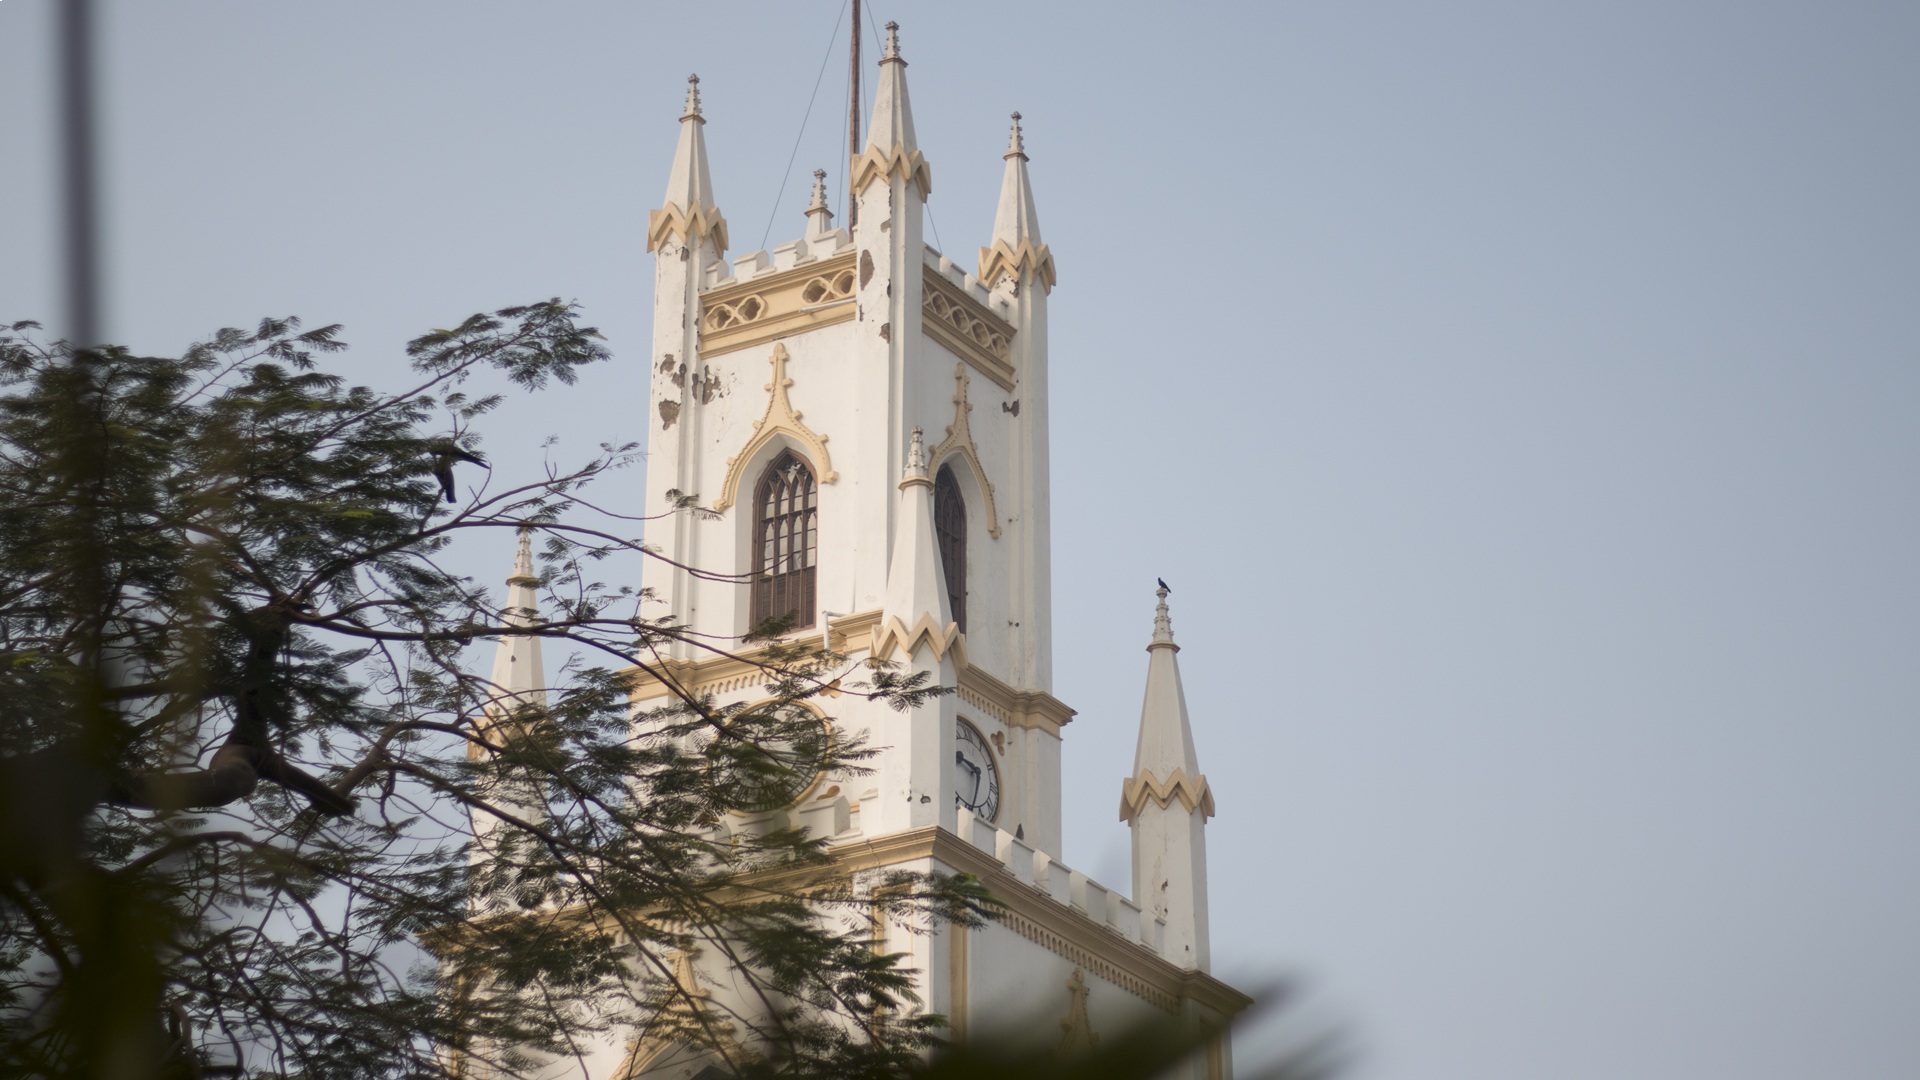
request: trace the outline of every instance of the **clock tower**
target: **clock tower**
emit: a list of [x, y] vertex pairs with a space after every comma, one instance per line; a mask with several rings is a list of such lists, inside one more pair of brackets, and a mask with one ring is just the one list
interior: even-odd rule
[[[924, 1009], [948, 1016], [955, 1039], [1041, 1023], [1069, 1047], [1157, 1014], [1221, 1021], [1249, 1000], [1207, 973], [1203, 826], [1214, 805], [1193, 753], [1164, 597], [1153, 636], [1136, 774], [1124, 783], [1122, 814], [1135, 832], [1133, 897], [1071, 869], [1062, 852], [1060, 764], [1073, 711], [1052, 695], [1047, 310], [1057, 272], [1039, 225], [1018, 113], [1013, 117], [994, 227], [972, 270], [924, 242], [923, 222], [934, 179], [915, 130], [897, 29], [890, 23], [867, 137], [848, 172], [856, 229], [836, 228], [819, 171], [800, 237], [728, 260], [728, 229], [709, 176], [698, 79], [691, 79], [666, 193], [647, 223], [656, 268], [646, 484], [647, 541], [664, 557], [648, 561], [643, 582], [665, 616], [734, 656], [679, 641], [646, 658], [634, 704], [646, 710], [685, 690], [741, 703], [762, 697], [764, 677], [738, 650], [743, 633], [769, 618], [787, 618], [793, 639], [822, 641], [851, 660], [880, 658], [955, 690], [901, 713], [850, 694], [828, 702], [831, 724], [881, 749], [865, 777], [824, 777], [791, 804], [728, 816], [722, 827], [740, 832], [804, 825], [853, 869], [973, 872], [1007, 905], [1005, 917], [980, 929], [886, 930], [885, 948], [911, 955]], [[696, 1075], [699, 1064], [632, 1050], [607, 1075], [674, 1078]], [[1193, 1080], [1232, 1074], [1223, 1038], [1190, 1063]], [[675, 511], [690, 496], [711, 513]]]

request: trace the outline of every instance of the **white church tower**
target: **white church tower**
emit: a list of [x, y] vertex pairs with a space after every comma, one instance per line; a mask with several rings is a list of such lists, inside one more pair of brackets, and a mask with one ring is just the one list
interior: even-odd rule
[[[1052, 695], [1047, 303], [1056, 281], [1054, 257], [1042, 239], [1018, 113], [1009, 135], [997, 214], [974, 273], [925, 243], [922, 230], [933, 172], [917, 138], [897, 29], [890, 23], [868, 135], [848, 172], [858, 228], [835, 228], [820, 172], [797, 239], [727, 260], [728, 226], [713, 196], [698, 79], [691, 79], [667, 189], [647, 228], [656, 264], [646, 489], [647, 539], [666, 558], [649, 561], [643, 581], [665, 616], [707, 640], [732, 644], [765, 619], [786, 618], [794, 640], [823, 641], [851, 660], [884, 658], [956, 690], [902, 714], [850, 694], [827, 703], [833, 724], [883, 748], [866, 777], [821, 777], [790, 807], [730, 815], [723, 826], [741, 832], [804, 824], [853, 867], [976, 873], [1007, 905], [1007, 917], [982, 929], [886, 930], [886, 948], [911, 955], [924, 1009], [947, 1016], [958, 1039], [1041, 1022], [1065, 1045], [1088, 1045], [1138, 1019], [1169, 1015], [1218, 1021], [1245, 1008], [1249, 999], [1207, 974], [1203, 824], [1213, 802], [1197, 769], [1164, 603], [1154, 638], [1136, 774], [1125, 789], [1137, 860], [1131, 900], [1063, 862], [1060, 781], [1064, 734], [1075, 713]], [[742, 702], [761, 698], [764, 679], [751, 663], [677, 641], [635, 675], [637, 709], [654, 708], [679, 690]], [[1192, 1080], [1232, 1075], [1224, 1037], [1193, 1061]], [[605, 1073], [677, 1079], [683, 1066], [625, 1057]], [[674, 512], [690, 496], [712, 513]], [[720, 581], [678, 567], [740, 574]], [[1106, 725], [1087, 737], [1125, 737]]]

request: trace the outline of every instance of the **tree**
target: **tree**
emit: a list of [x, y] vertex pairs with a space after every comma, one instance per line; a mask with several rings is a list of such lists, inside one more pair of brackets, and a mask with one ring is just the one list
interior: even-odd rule
[[[27, 322], [0, 333], [0, 824], [0, 1068], [15, 1074], [131, 1077], [233, 1074], [316, 1077], [512, 1075], [646, 1016], [747, 1066], [805, 1075], [896, 1075], [922, 1060], [939, 1018], [912, 1017], [899, 957], [874, 954], [860, 924], [878, 904], [894, 919], [978, 919], [992, 910], [977, 881], [901, 874], [876, 883], [835, 876], [818, 840], [793, 830], [725, 839], [712, 826], [723, 810], [824, 770], [858, 773], [869, 747], [824, 738], [803, 702], [830, 683], [905, 706], [940, 689], [771, 639], [749, 642], [770, 683], [767, 702], [745, 709], [694, 696], [635, 717], [621, 675], [688, 631], [648, 617], [641, 592], [590, 580], [589, 569], [615, 554], [650, 556], [629, 521], [588, 502], [589, 483], [635, 461], [635, 448], [608, 446], [579, 466], [503, 492], [456, 481], [484, 477], [475, 426], [501, 399], [471, 389], [484, 372], [535, 392], [608, 355], [571, 305], [552, 301], [477, 316], [408, 344], [416, 385], [395, 394], [350, 385], [318, 364], [341, 346], [338, 326], [305, 331], [291, 318], [223, 332], [175, 359], [41, 343]], [[495, 689], [462, 662], [465, 645], [513, 634], [559, 641], [578, 654], [545, 707], [488, 708]], [[514, 621], [484, 589], [442, 565], [452, 544], [478, 533], [497, 549], [522, 528], [541, 543], [544, 621]], [[717, 948], [774, 1010], [730, 1016], [674, 979], [677, 953]], [[489, 830], [489, 859], [468, 859], [468, 817]]]

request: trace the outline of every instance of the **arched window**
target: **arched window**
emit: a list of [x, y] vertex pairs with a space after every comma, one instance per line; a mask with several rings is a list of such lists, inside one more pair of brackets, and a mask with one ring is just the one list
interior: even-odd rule
[[966, 509], [959, 485], [950, 467], [942, 466], [936, 476], [934, 524], [952, 616], [961, 631], [966, 630]]
[[790, 617], [792, 628], [813, 626], [816, 608], [815, 569], [817, 550], [817, 489], [812, 467], [790, 451], [783, 451], [766, 469], [757, 486], [755, 500], [755, 563], [752, 582], [751, 621], [756, 624], [771, 618]]

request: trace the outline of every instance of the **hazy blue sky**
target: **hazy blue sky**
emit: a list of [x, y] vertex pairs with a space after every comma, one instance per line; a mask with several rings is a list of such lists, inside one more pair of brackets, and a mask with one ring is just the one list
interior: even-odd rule
[[[1156, 574], [1168, 579], [1199, 751], [1220, 803], [1209, 833], [1218, 972], [1248, 984], [1294, 973], [1360, 1048], [1356, 1080], [1890, 1080], [1920, 1076], [1920, 133], [1920, 4], [1902, 2], [917, 4], [869, 4], [902, 24], [918, 130], [934, 172], [934, 242], [966, 264], [989, 231], [1009, 110], [1024, 111], [1041, 218], [1061, 271], [1052, 303], [1057, 689], [1081, 714], [1067, 732], [1067, 860], [1116, 886], [1129, 880], [1116, 792], [1132, 755]], [[642, 231], [664, 185], [686, 73], [703, 75], [716, 191], [739, 253], [799, 235], [807, 172], [842, 168], [843, 57], [834, 55], [789, 180], [779, 181], [842, 3], [120, 3], [105, 4], [112, 331], [141, 350], [175, 352], [219, 327], [286, 313], [347, 324], [354, 377], [394, 385], [401, 341], [475, 310], [555, 295], [580, 299], [619, 357], [572, 390], [514, 404], [488, 442], [505, 474], [532, 468], [547, 432], [562, 456], [643, 433], [651, 266]], [[0, 19], [0, 319], [55, 319], [49, 0], [4, 0]], [[505, 574], [505, 551], [469, 553], [475, 573]], [[1244, 1034], [1243, 1061], [1274, 1036]]]

